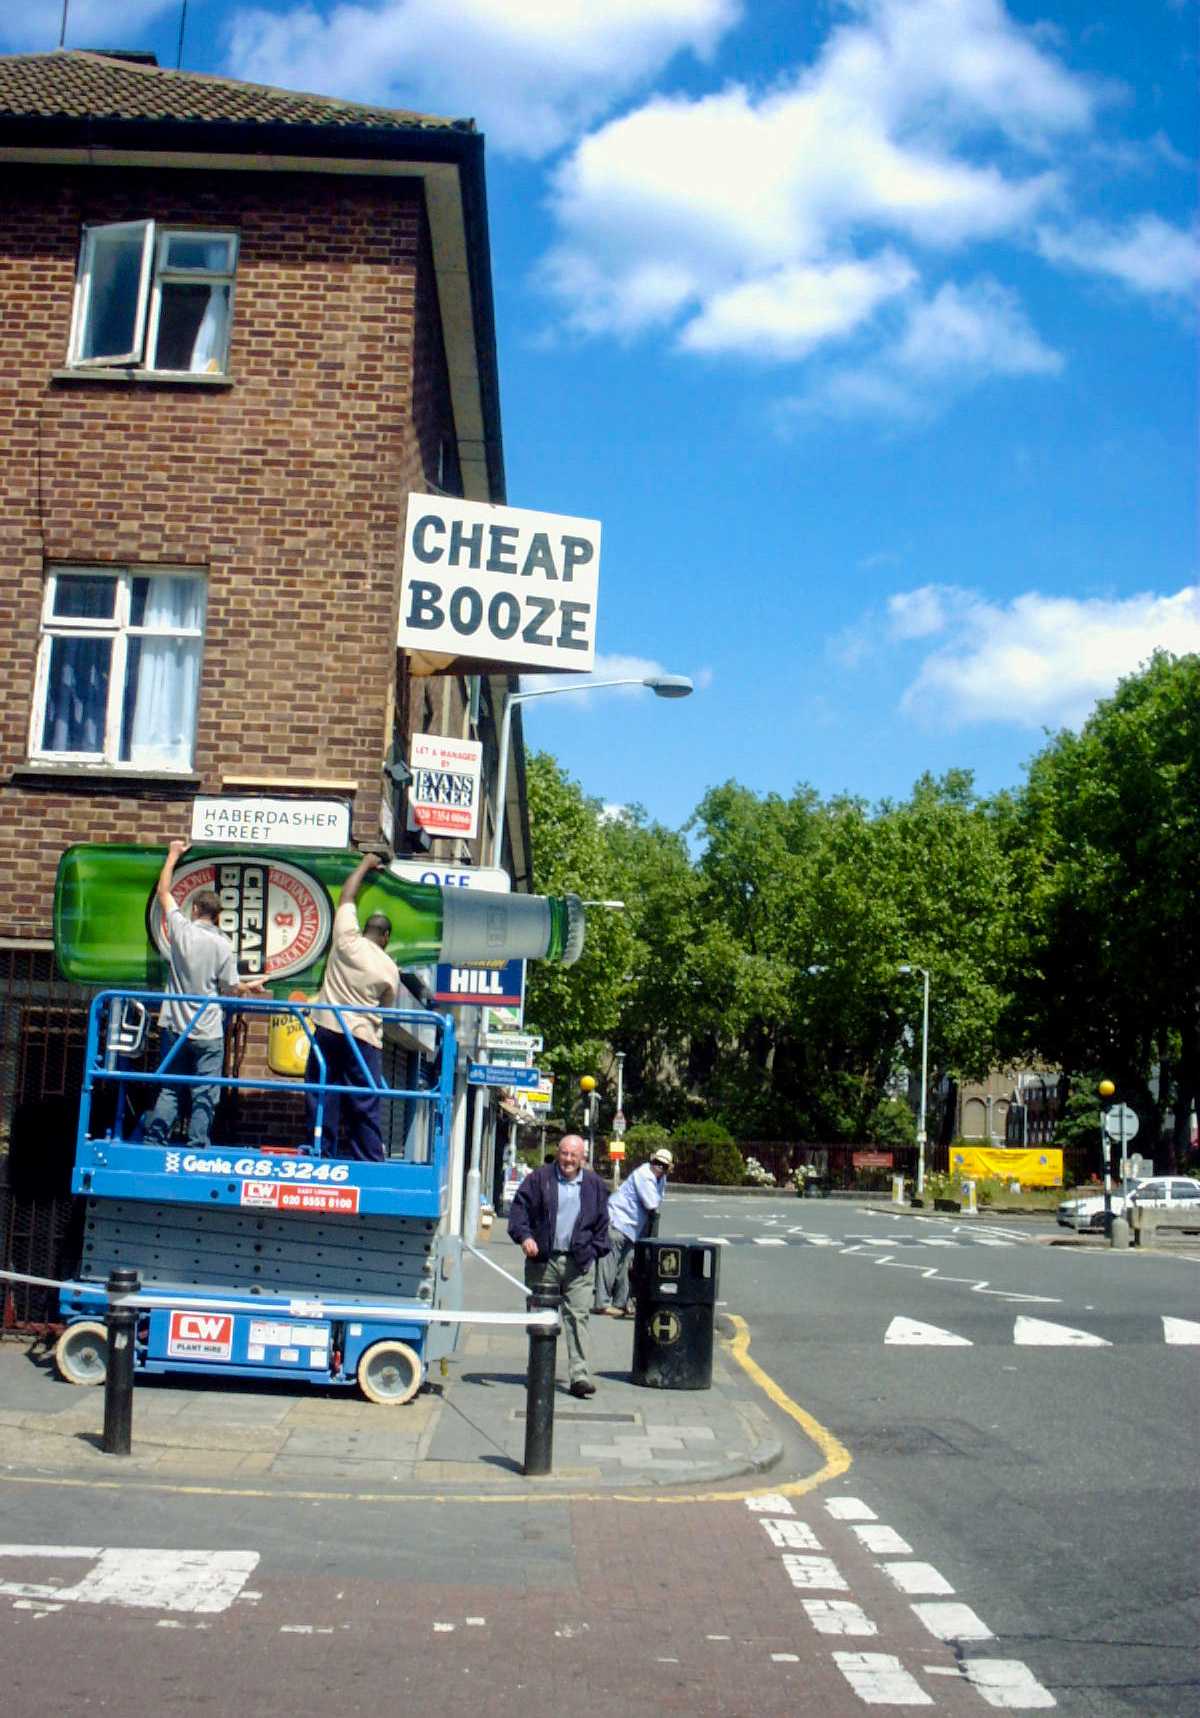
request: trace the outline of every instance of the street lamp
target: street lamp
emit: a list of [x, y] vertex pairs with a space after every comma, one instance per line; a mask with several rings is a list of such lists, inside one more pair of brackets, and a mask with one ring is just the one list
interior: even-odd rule
[[901, 963], [896, 970], [902, 973], [919, 972], [923, 978], [923, 997], [921, 1075], [917, 1132], [918, 1157], [917, 1162], [916, 1193], [918, 1197], [923, 1196], [925, 1179], [926, 1103], [928, 1072], [928, 1038], [930, 975], [927, 969], [908, 963]]
[[538, 697], [630, 685], [646, 687], [659, 697], [672, 699], [686, 697], [693, 691], [693, 682], [689, 677], [680, 675], [659, 675], [647, 677], [624, 677], [598, 681], [581, 681], [577, 684], [551, 686], [512, 693], [507, 698], [500, 732], [497, 780], [493, 819], [494, 831], [491, 865], [496, 868], [502, 864], [502, 849], [505, 821], [507, 780], [513, 710], [516, 705]]

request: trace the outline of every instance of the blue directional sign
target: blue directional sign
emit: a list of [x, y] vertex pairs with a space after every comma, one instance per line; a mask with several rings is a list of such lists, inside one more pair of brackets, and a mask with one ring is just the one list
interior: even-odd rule
[[512, 1066], [483, 1064], [473, 1062], [468, 1064], [468, 1085], [533, 1089], [538, 1087], [540, 1075], [538, 1069]]

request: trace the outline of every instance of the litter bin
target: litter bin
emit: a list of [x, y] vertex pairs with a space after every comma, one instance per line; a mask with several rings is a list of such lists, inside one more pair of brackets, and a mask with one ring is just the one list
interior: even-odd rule
[[698, 1390], [711, 1388], [714, 1314], [718, 1288], [718, 1248], [710, 1242], [655, 1239], [637, 1241], [631, 1268], [631, 1289], [636, 1301], [632, 1372], [633, 1384], [664, 1389]]

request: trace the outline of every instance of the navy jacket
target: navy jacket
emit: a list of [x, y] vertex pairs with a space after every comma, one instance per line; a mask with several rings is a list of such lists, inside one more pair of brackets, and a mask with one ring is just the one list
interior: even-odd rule
[[[539, 1259], [548, 1259], [552, 1250], [558, 1203], [557, 1166], [552, 1163], [542, 1165], [527, 1175], [514, 1196], [508, 1226], [509, 1237], [518, 1244], [531, 1236], [537, 1242]], [[586, 1167], [581, 1170], [582, 1180], [580, 1211], [569, 1250], [576, 1264], [583, 1270], [610, 1251], [607, 1214], [608, 1190], [601, 1178]]]

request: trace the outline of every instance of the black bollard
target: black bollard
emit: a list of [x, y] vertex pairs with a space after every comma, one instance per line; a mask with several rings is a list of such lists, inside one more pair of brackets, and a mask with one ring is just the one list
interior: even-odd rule
[[[553, 1426], [557, 1339], [559, 1326], [528, 1326], [529, 1344], [523, 1473], [527, 1476], [545, 1476], [553, 1470]], [[536, 1290], [529, 1297], [529, 1310], [560, 1310], [562, 1296], [555, 1290]]]
[[104, 1453], [128, 1455], [131, 1451], [134, 1348], [137, 1314], [136, 1307], [114, 1305], [115, 1298], [136, 1294], [141, 1286], [138, 1271], [126, 1268], [114, 1268], [106, 1284], [109, 1300], [105, 1318], [108, 1354], [105, 1382], [103, 1446]]

